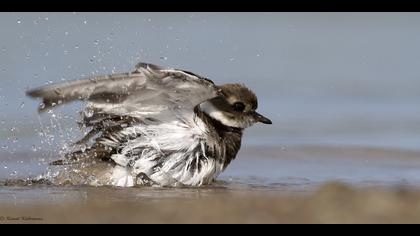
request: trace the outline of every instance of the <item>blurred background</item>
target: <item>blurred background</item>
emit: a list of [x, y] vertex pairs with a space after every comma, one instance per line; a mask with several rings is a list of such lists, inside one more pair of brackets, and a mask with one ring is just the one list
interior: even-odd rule
[[420, 14], [416, 13], [70, 13], [0, 13], [0, 155], [2, 159], [11, 158], [18, 153], [30, 153], [45, 150], [54, 152], [81, 134], [75, 124], [81, 104], [74, 104], [60, 109], [52, 114], [37, 115], [38, 102], [25, 96], [25, 90], [47, 84], [82, 78], [87, 76], [131, 71], [136, 63], [140, 61], [189, 70], [212, 79], [216, 83], [238, 82], [244, 83], [255, 91], [259, 99], [259, 111], [272, 119], [274, 124], [270, 126], [257, 125], [247, 130], [244, 140], [244, 146], [270, 146], [286, 148], [297, 145], [350, 146], [420, 150]]

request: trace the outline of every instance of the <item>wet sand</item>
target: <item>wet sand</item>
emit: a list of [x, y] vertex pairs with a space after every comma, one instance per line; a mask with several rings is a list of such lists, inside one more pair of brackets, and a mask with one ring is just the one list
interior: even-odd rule
[[0, 204], [0, 211], [3, 218], [0, 223], [420, 223], [420, 192], [403, 189], [386, 190], [382, 189], [354, 189], [344, 185], [335, 183], [331, 183], [323, 186], [310, 195], [283, 194], [260, 194], [252, 191], [236, 193], [215, 191], [211, 197], [205, 195], [194, 199], [188, 198], [168, 198], [156, 200], [149, 199], [134, 201], [122, 201], [110, 202], [106, 200], [102, 201], [99, 195], [86, 201], [72, 201], [53, 204], [41, 203], [34, 205], [20, 205]]
[[[420, 172], [420, 152], [415, 151], [373, 148], [315, 147], [301, 147], [273, 148], [243, 148], [239, 157], [214, 185], [198, 188], [165, 188], [147, 187], [125, 188], [77, 186], [53, 186], [46, 184], [29, 184], [22, 182], [9, 182], [0, 186], [0, 223], [175, 223], [420, 223]], [[29, 169], [34, 163], [27, 160], [27, 166], [21, 165], [22, 169]], [[32, 171], [42, 170], [38, 164]], [[8, 175], [3, 170], [3, 177]]]

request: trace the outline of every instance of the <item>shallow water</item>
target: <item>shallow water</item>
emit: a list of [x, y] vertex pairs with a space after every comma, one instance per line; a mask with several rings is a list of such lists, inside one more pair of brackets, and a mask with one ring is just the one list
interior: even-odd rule
[[[56, 204], [68, 201], [84, 202], [95, 201], [98, 197], [104, 202], [133, 202], [146, 200], [151, 201], [166, 199], [191, 198], [193, 199], [234, 194], [258, 195], [283, 194], [310, 194], [316, 187], [327, 182], [336, 181], [343, 182], [355, 187], [367, 187], [371, 186], [391, 188], [404, 186], [420, 190], [420, 174], [418, 170], [420, 166], [420, 153], [415, 151], [393, 150], [355, 147], [351, 148], [310, 146], [296, 146], [287, 148], [243, 148], [240, 152], [238, 157], [219, 178], [213, 185], [199, 188], [167, 188], [147, 187], [125, 188], [78, 186], [53, 186], [46, 183], [10, 182], [5, 186], [0, 187], [0, 203], [4, 203], [20, 205], [31, 204], [38, 202], [47, 202], [51, 204]], [[10, 175], [9, 171], [0, 171], [0, 179], [24, 179], [29, 176], [36, 176], [43, 173], [48, 168], [46, 164], [35, 164], [37, 159], [35, 154], [26, 155], [22, 154], [7, 163], [9, 169], [17, 172], [17, 175]]]

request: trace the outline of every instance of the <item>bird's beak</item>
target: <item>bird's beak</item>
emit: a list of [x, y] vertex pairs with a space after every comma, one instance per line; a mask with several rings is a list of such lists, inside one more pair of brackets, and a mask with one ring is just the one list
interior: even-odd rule
[[272, 121], [271, 120], [256, 112], [254, 112], [254, 117], [257, 122], [260, 122], [266, 124], [272, 124]]

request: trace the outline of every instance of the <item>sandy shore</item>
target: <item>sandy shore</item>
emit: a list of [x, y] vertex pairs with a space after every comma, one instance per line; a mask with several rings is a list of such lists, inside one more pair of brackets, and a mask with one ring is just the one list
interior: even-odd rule
[[90, 198], [85, 202], [65, 202], [57, 204], [40, 203], [33, 206], [29, 205], [22, 205], [0, 204], [0, 223], [143, 223], [420, 223], [420, 192], [403, 189], [378, 189], [374, 188], [356, 189], [337, 183], [330, 183], [322, 186], [314, 192], [308, 195], [290, 194], [261, 194], [253, 192], [230, 193], [214, 194], [210, 197], [190, 199], [182, 198], [175, 198], [139, 201], [101, 202], [100, 198], [94, 199]]

